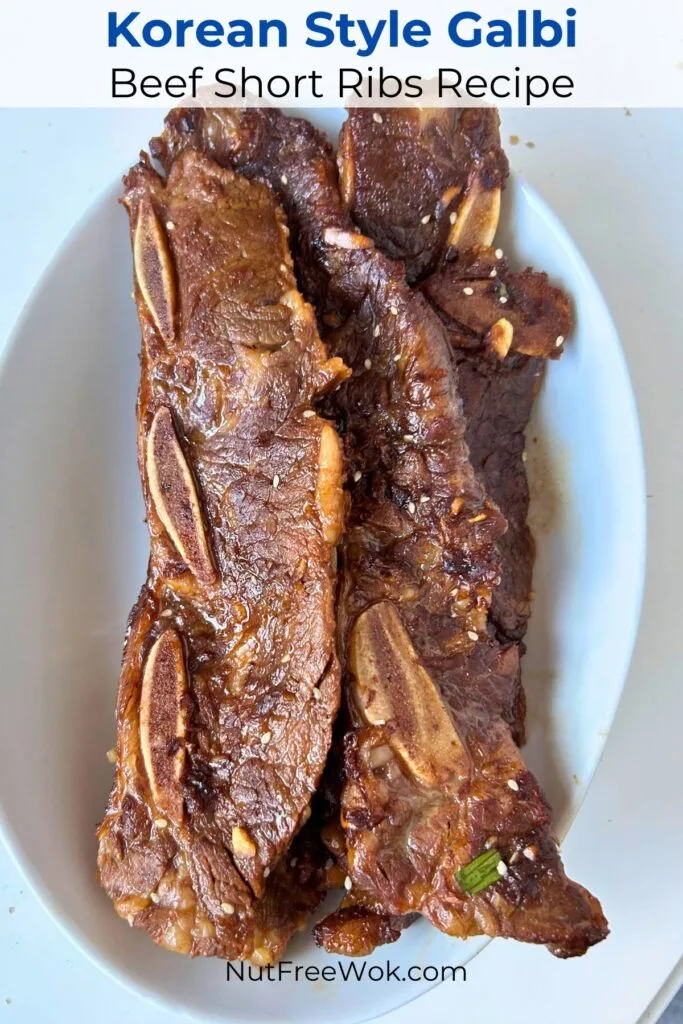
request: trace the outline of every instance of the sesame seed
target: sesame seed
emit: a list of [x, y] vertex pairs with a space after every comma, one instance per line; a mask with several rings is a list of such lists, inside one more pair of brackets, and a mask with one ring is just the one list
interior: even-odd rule
[[495, 256], [498, 260], [502, 259], [504, 254], [502, 249], [499, 248], [495, 250]]
[[512, 865], [516, 863], [519, 859], [519, 851], [515, 849], [512, 854], [509, 861], [510, 865]]
[[280, 482], [280, 478], [277, 474], [273, 477], [272, 481], [272, 485], [274, 489], [278, 489]]
[[364, 367], [369, 370], [372, 366], [372, 361], [369, 359], [365, 359], [364, 363]]
[[354, 482], [358, 482], [362, 479], [362, 475], [361, 471], [356, 471], [353, 476], [353, 478]]
[[154, 819], [154, 825], [159, 829], [163, 829], [167, 827], [168, 823], [166, 819], [162, 817]]
[[487, 518], [485, 513], [481, 513], [469, 519], [469, 522], [474, 524], [483, 521]]
[[455, 225], [457, 221], [458, 214], [455, 211], [450, 214], [449, 220], [451, 225]]
[[395, 305], [391, 305], [389, 310], [392, 315], [397, 316], [398, 314], [398, 309]]
[[228, 915], [232, 915], [235, 911], [235, 906], [231, 903], [225, 902], [221, 904], [221, 910]]
[[272, 737], [272, 733], [270, 731], [266, 731], [261, 735], [260, 739], [263, 746], [267, 745], [270, 741]]
[[383, 123], [383, 119], [382, 115], [377, 112], [373, 112], [373, 119], [377, 124], [381, 124]]
[[130, 296], [133, 301], [137, 300], [136, 299], [135, 292], [131, 292]]
[[377, 727], [381, 727], [385, 725], [386, 721], [382, 719], [377, 719], [373, 724]]
[[410, 514], [414, 514], [416, 511], [416, 507], [415, 503], [411, 501], [411, 502], [408, 503], [408, 510]]
[[421, 223], [424, 225], [428, 224], [431, 219], [431, 214], [427, 214], [421, 218]]
[[515, 779], [509, 779], [507, 782], [508, 787], [515, 792], [519, 791], [519, 785]]
[[497, 270], [494, 268], [493, 268], [490, 273], [490, 278], [496, 278], [497, 276]]
[[166, 222], [166, 229], [169, 231], [173, 231], [175, 228], [175, 223], [170, 220]]
[[525, 449], [522, 453], [522, 460], [525, 464], [527, 462], [528, 458], [528, 454]]
[[508, 872], [508, 868], [504, 861], [500, 860], [496, 866], [498, 872], [501, 876], [505, 876]]
[[269, 876], [270, 872], [270, 867], [266, 866], [264, 869], [263, 873], [263, 877], [266, 878]]
[[560, 347], [564, 342], [565, 340], [564, 336], [560, 335], [557, 338], [555, 343], [556, 347]]
[[531, 861], [535, 861], [536, 857], [536, 853], [533, 847], [529, 846], [522, 851], [524, 856]]
[[306, 418], [311, 418], [315, 416], [316, 414], [314, 410], [308, 409], [303, 412], [303, 417]]
[[463, 292], [466, 296], [470, 296], [474, 294], [474, 289], [471, 287], [465, 287], [464, 289], [463, 287]]
[[467, 634], [470, 640], [474, 642], [476, 642], [479, 638], [478, 634], [477, 632], [473, 630], [469, 630]]
[[281, 175], [281, 182], [284, 186], [288, 184], [288, 178], [286, 174]]
[[287, 664], [290, 662], [291, 658], [291, 654], [286, 654], [281, 660], [282, 665], [283, 664]]
[[106, 757], [109, 763], [112, 764], [116, 763], [117, 753], [115, 748], [110, 748], [106, 753]]
[[373, 335], [376, 339], [380, 335], [381, 329], [379, 324], [376, 324], [373, 331]]
[[431, 500], [429, 496], [425, 495], [422, 495], [419, 500], [421, 504], [425, 504], [429, 502]]
[[329, 870], [334, 864], [334, 861], [332, 857], [330, 857], [326, 860], [325, 865], [325, 869]]
[[151, 892], [150, 894], [150, 898], [153, 903], [158, 904], [160, 898], [158, 893], [156, 892]]
[[393, 357], [393, 361], [395, 362], [399, 362], [401, 358], [401, 354], [399, 353]]
[[290, 866], [294, 867], [297, 863], [298, 858], [295, 856], [290, 859]]
[[313, 699], [317, 701], [320, 700], [321, 695], [319, 689], [315, 688], [312, 691], [312, 695]]
[[348, 891], [350, 891], [352, 887], [352, 881], [350, 877], [348, 876], [347, 875], [344, 881], [344, 888]]
[[414, 435], [408, 434], [404, 434], [403, 436], [403, 440], [410, 443], [414, 443], [415, 439]]
[[287, 273], [288, 269], [287, 265], [285, 263], [281, 263], [280, 265], [280, 269], [282, 273]]
[[506, 304], [508, 301], [508, 297], [506, 296], [501, 296], [499, 300], [501, 304]]
[[242, 258], [246, 259], [248, 258], [248, 254], [246, 250], [242, 248], [241, 253]]

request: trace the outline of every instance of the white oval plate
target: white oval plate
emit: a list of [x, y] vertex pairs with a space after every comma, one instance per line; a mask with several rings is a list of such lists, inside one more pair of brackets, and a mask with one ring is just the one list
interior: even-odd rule
[[[217, 960], [190, 960], [165, 953], [119, 919], [95, 879], [95, 827], [104, 809], [113, 772], [104, 755], [114, 741], [114, 705], [124, 624], [146, 570], [147, 542], [136, 462], [134, 406], [138, 372], [139, 333], [131, 294], [131, 265], [126, 217], [116, 205], [117, 183], [74, 230], [34, 292], [7, 350], [0, 376], [0, 562], [4, 579], [0, 599], [0, 640], [3, 652], [2, 711], [0, 718], [0, 821], [5, 842], [48, 911], [86, 955], [113, 977], [148, 999], [198, 1020], [359, 1022], [400, 1006], [434, 985], [435, 981], [339, 981], [226, 982], [226, 965]], [[595, 282], [563, 226], [533, 190], [514, 178], [506, 191], [500, 242], [518, 264], [546, 269], [575, 299], [578, 327], [560, 363], [551, 365], [529, 434], [529, 461], [534, 493], [532, 514], [539, 548], [535, 581], [536, 597], [525, 666], [529, 737], [526, 755], [553, 806], [560, 835], [565, 833], [578, 809], [597, 764], [619, 700], [637, 628], [645, 562], [644, 477], [635, 405], [615, 328]], [[466, 964], [486, 941], [456, 942], [419, 922], [393, 946], [380, 949], [367, 964], [397, 964], [401, 976], [409, 966]], [[293, 964], [324, 966], [331, 960], [302, 935], [290, 947]], [[316, 112], [310, 116], [335, 135], [342, 112]]]

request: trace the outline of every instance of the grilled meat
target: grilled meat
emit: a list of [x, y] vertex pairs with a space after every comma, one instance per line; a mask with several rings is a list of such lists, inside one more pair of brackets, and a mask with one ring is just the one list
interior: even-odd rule
[[[344, 541], [338, 618], [350, 729], [344, 743], [345, 780], [341, 800], [350, 894], [340, 911], [317, 927], [318, 938], [334, 949], [343, 928], [344, 952], [365, 951], [392, 923], [372, 922], [349, 929], [350, 907], [393, 918], [420, 912], [446, 933], [462, 936], [485, 933], [544, 943], [559, 956], [580, 954], [608, 930], [597, 900], [564, 875], [545, 803], [511, 736], [516, 698], [508, 680], [518, 648], [502, 646], [489, 629], [489, 608], [501, 566], [497, 545], [506, 524], [472, 468], [465, 439], [467, 430], [447, 331], [421, 294], [409, 290], [401, 268], [355, 230], [335, 195], [329, 150], [307, 123], [268, 112], [173, 112], [155, 152], [168, 163], [187, 145], [198, 145], [247, 174], [266, 178], [277, 188], [294, 223], [302, 260], [313, 254], [320, 308], [337, 307], [341, 327], [329, 335], [330, 346], [355, 372], [330, 401], [344, 435], [353, 481], [349, 529]], [[484, 854], [497, 871], [485, 886], [471, 886], [472, 865]], [[276, 151], [261, 142], [275, 118], [280, 146]]]
[[326, 759], [339, 702], [340, 672], [335, 647], [333, 556], [343, 521], [342, 454], [335, 428], [315, 415], [311, 402], [344, 379], [347, 371], [339, 359], [329, 359], [317, 333], [314, 313], [297, 292], [284, 216], [270, 189], [220, 168], [200, 153], [188, 151], [176, 161], [165, 182], [144, 158], [126, 177], [124, 203], [130, 216], [142, 350], [137, 413], [139, 457], [151, 547], [147, 578], [129, 623], [118, 697], [116, 775], [106, 815], [99, 829], [99, 877], [120, 915], [170, 950], [270, 962], [281, 954], [291, 932], [302, 925], [322, 894], [322, 880], [312, 838], [303, 835], [293, 870], [283, 857], [305, 820]]
[[[354, 217], [391, 256], [405, 260], [409, 276], [417, 252], [423, 264], [435, 267], [421, 287], [446, 328], [453, 348], [467, 429], [466, 436], [474, 469], [507, 519], [508, 529], [499, 542], [502, 580], [493, 597], [491, 620], [501, 643], [523, 639], [530, 614], [534, 542], [527, 524], [529, 491], [524, 461], [524, 434], [541, 381], [545, 357], [558, 358], [573, 326], [569, 299], [542, 274], [530, 269], [514, 274], [501, 250], [491, 247], [498, 221], [500, 193], [508, 172], [499, 137], [499, 117], [493, 109], [396, 111], [352, 110], [342, 130], [338, 164], [346, 197]], [[450, 211], [442, 202], [435, 217], [422, 213], [440, 190], [452, 198]], [[523, 737], [523, 721], [517, 721], [517, 739]], [[398, 224], [410, 225], [408, 231], [399, 231]]]
[[407, 277], [411, 282], [421, 278], [436, 266], [448, 247], [465, 250], [492, 243], [498, 221], [501, 190], [510, 170], [499, 141], [499, 115], [495, 109], [429, 108], [383, 109], [351, 108], [341, 132], [339, 150], [340, 179], [343, 199], [356, 225], [393, 259], [405, 261]]

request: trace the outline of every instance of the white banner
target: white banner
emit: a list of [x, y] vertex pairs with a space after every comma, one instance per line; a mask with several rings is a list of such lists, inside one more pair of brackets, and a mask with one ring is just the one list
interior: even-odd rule
[[291, 107], [332, 106], [365, 102], [380, 106], [425, 103], [534, 107], [683, 106], [683, 0], [536, 0], [537, 6], [522, 7], [523, 0], [404, 0], [390, 5], [367, 0], [326, 5], [326, 0], [256, 0], [251, 4], [231, 5], [213, 0], [5, 0], [0, 31], [0, 106], [168, 106], [195, 101], [217, 105], [242, 105], [246, 98]]

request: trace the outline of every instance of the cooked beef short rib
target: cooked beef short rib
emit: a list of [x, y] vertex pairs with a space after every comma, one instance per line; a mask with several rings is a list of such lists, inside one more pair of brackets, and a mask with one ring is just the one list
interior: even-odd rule
[[[99, 829], [99, 877], [120, 915], [170, 950], [268, 963], [280, 956], [292, 932], [303, 925], [324, 891], [316, 836], [303, 827], [327, 756], [340, 696], [340, 671], [335, 649], [334, 555], [343, 522], [342, 451], [334, 427], [317, 416], [311, 404], [348, 373], [339, 359], [329, 359], [318, 335], [313, 311], [296, 290], [284, 213], [269, 188], [224, 170], [201, 154], [189, 150], [175, 162], [165, 182], [144, 158], [126, 175], [124, 203], [130, 216], [137, 302], [142, 334], [141, 376], [137, 406], [139, 458], [151, 547], [147, 579], [129, 621], [118, 697], [116, 775], [106, 815]], [[283, 856], [295, 840], [295, 860]]]
[[341, 131], [339, 150], [340, 179], [343, 199], [356, 225], [393, 259], [405, 261], [408, 281], [420, 279], [437, 265], [447, 247], [466, 251], [492, 242], [499, 217], [501, 190], [510, 170], [500, 143], [498, 114], [495, 109], [417, 108], [372, 110], [367, 108], [352, 108]]
[[[548, 809], [511, 736], [519, 717], [519, 647], [501, 644], [488, 627], [489, 604], [500, 568], [496, 544], [502, 533], [501, 519], [474, 473], [463, 438], [466, 430], [446, 333], [429, 308], [396, 277], [396, 265], [365, 249], [366, 291], [351, 318], [328, 342], [355, 372], [331, 399], [343, 422], [350, 468], [357, 478], [343, 551], [339, 620], [352, 728], [345, 739], [345, 777], [341, 805], [351, 891], [338, 914], [320, 924], [316, 934], [329, 950], [349, 952], [349, 909], [365, 953], [369, 933], [384, 939], [397, 935], [396, 922], [376, 919], [378, 910], [392, 919], [418, 911], [446, 933], [461, 936], [485, 933], [544, 943], [561, 956], [578, 954], [606, 934], [606, 923], [595, 898], [565, 877], [552, 833]], [[457, 880], [457, 873], [492, 845], [496, 847], [502, 875], [490, 888], [469, 895]], [[372, 913], [362, 926], [359, 906], [364, 902]]]
[[[388, 178], [405, 222], [411, 223], [415, 233], [397, 238], [395, 209], [376, 203], [372, 188], [357, 188], [353, 204], [354, 217], [365, 226], [372, 222], [376, 239], [400, 258], [406, 258], [409, 273], [416, 244], [441, 266], [422, 286], [449, 332], [462, 396], [472, 466], [508, 519], [508, 530], [498, 543], [501, 560], [501, 582], [494, 592], [489, 627], [502, 647], [478, 660], [479, 644], [460, 672], [464, 690], [483, 694], [497, 683], [500, 693], [516, 694], [508, 722], [518, 743], [523, 737], [523, 693], [519, 684], [519, 646], [505, 641], [522, 639], [530, 611], [533, 541], [526, 523], [529, 497], [524, 461], [524, 435], [543, 368], [542, 356], [557, 357], [572, 326], [569, 302], [560, 290], [551, 287], [545, 275], [528, 271], [512, 274], [502, 252], [486, 247], [493, 239], [498, 216], [493, 203], [483, 204], [487, 212], [486, 235], [471, 236], [472, 249], [457, 248], [453, 237], [439, 253], [436, 228], [429, 217], [420, 218], [425, 163], [442, 169], [445, 146], [456, 161], [463, 148], [451, 122], [451, 138], [435, 137], [431, 115], [425, 111], [418, 122], [413, 111], [364, 111], [353, 114], [343, 129], [339, 160], [342, 182]], [[550, 922], [546, 922], [546, 938], [554, 952], [564, 956], [583, 951], [586, 945], [600, 936], [604, 923], [601, 915], [553, 948]], [[388, 942], [397, 937], [396, 918], [377, 914], [378, 901], [361, 890], [368, 907], [365, 933], [388, 933]], [[318, 931], [326, 947], [342, 953], [350, 942], [343, 913], [337, 914]], [[559, 885], [558, 899], [565, 902], [568, 920], [590, 908], [572, 885]], [[383, 137], [401, 139], [400, 160], [388, 175]], [[372, 806], [372, 796], [365, 791], [359, 801], [362, 815]], [[355, 765], [361, 788], [368, 778], [361, 761]], [[359, 933], [362, 913], [354, 907], [353, 934]], [[448, 702], [458, 719], [458, 694]], [[491, 117], [484, 111], [481, 126], [491, 129]], [[535, 843], [524, 849], [528, 860], [536, 854]], [[456, 929], [467, 916], [467, 908], [461, 907]], [[489, 133], [490, 148], [493, 153], [500, 145]], [[506, 934], [503, 924], [493, 925], [494, 933]], [[509, 785], [513, 792], [520, 792], [513, 777]], [[511, 860], [518, 859], [521, 851], [512, 849]], [[354, 161], [364, 164], [357, 174]], [[541, 800], [535, 811], [542, 817]], [[442, 820], [442, 829], [453, 827]], [[403, 819], [409, 829], [409, 815]]]
[[[501, 364], [494, 364], [477, 351], [455, 350], [454, 355], [468, 428], [467, 438], [472, 464], [489, 492], [506, 516], [508, 529], [498, 542], [501, 564], [500, 583], [494, 592], [490, 614], [490, 625], [500, 642], [521, 641], [526, 632], [532, 605], [532, 583], [535, 543], [527, 522], [530, 494], [525, 464], [525, 434], [544, 369], [542, 361], [511, 353]], [[524, 730], [522, 722], [517, 734], [518, 742], [522, 742]]]
[[[365, 109], [351, 111], [342, 131], [339, 158], [341, 180], [354, 195], [347, 197], [355, 218], [393, 257], [406, 260], [409, 274], [413, 252], [427, 253], [436, 269], [423, 281], [422, 290], [438, 313], [453, 345], [467, 428], [466, 438], [473, 466], [508, 521], [508, 530], [500, 540], [501, 582], [494, 594], [490, 619], [501, 642], [523, 639], [530, 614], [534, 543], [527, 523], [529, 491], [524, 460], [525, 433], [544, 368], [543, 357], [558, 358], [573, 327], [569, 298], [559, 289], [551, 285], [546, 275], [530, 269], [514, 274], [501, 250], [491, 248], [498, 220], [500, 192], [508, 173], [500, 142], [498, 113], [489, 109], [460, 111], [406, 110], [382, 111]], [[461, 204], [447, 218], [455, 222], [449, 232], [438, 230], [439, 219], [423, 216], [425, 190], [434, 192], [434, 182]], [[473, 229], [463, 230], [472, 204], [462, 205], [462, 182], [469, 182], [469, 190], [486, 213], [485, 231], [475, 211]], [[397, 217], [411, 226], [411, 234], [396, 234]], [[496, 202], [480, 199], [496, 191]], [[386, 201], [378, 201], [383, 188]]]
[[[521, 640], [525, 635], [531, 610], [532, 576], [535, 547], [527, 521], [529, 506], [529, 488], [525, 464], [525, 433], [545, 370], [546, 358], [558, 358], [574, 326], [569, 301], [562, 291], [549, 283], [546, 275], [528, 269], [518, 274], [510, 271], [506, 259], [492, 250], [481, 250], [475, 255], [467, 253], [444, 265], [423, 283], [423, 291], [441, 318], [451, 341], [467, 423], [467, 440], [473, 466], [506, 517], [509, 528], [499, 542], [502, 566], [501, 582], [494, 595], [490, 617], [498, 636], [504, 640]], [[500, 324], [505, 336], [500, 343]]]
[[[562, 290], [552, 285], [546, 274], [529, 269], [514, 273], [501, 249], [485, 247], [456, 254], [449, 250], [446, 260], [423, 284], [423, 290], [448, 328], [453, 346], [466, 349], [485, 348], [498, 356], [502, 363], [509, 350], [532, 357], [557, 359], [562, 353], [565, 341], [574, 327], [570, 300]], [[492, 326], [504, 319], [508, 328], [492, 334]]]
[[454, 352], [467, 423], [467, 439], [473, 466], [508, 520], [508, 530], [499, 542], [502, 563], [501, 582], [494, 595], [490, 617], [500, 639], [521, 640], [526, 632], [531, 609], [532, 575], [535, 547], [528, 523], [529, 489], [525, 464], [525, 431], [531, 417], [534, 400], [539, 391], [547, 359], [558, 359], [574, 326], [569, 298], [558, 288], [551, 285], [546, 274], [529, 269], [513, 273], [501, 251], [488, 248], [459, 254], [445, 263], [423, 283], [423, 291], [446, 327]]

